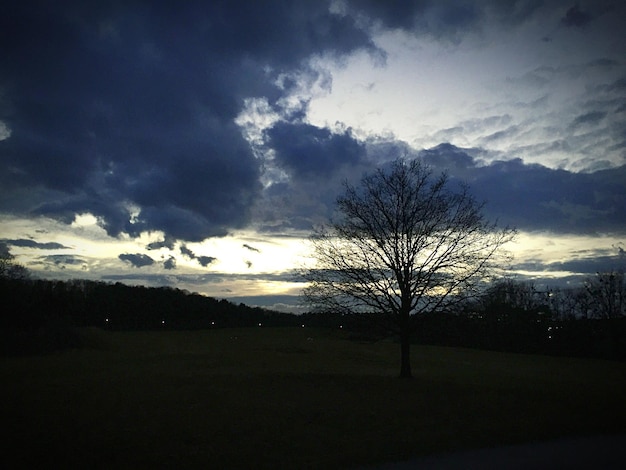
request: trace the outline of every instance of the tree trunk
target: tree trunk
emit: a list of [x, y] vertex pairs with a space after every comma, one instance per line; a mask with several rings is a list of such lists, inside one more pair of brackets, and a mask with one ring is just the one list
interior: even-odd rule
[[401, 363], [400, 378], [412, 378], [411, 366], [410, 357], [410, 335], [408, 331], [403, 331], [400, 336], [401, 346]]

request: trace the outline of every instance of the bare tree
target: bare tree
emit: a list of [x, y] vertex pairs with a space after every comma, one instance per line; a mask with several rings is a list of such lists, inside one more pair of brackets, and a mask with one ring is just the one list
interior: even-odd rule
[[16, 262], [14, 255], [11, 254], [6, 243], [0, 243], [0, 279], [26, 279], [30, 276], [28, 270], [22, 265]]
[[626, 315], [626, 277], [623, 270], [612, 270], [612, 271], [596, 274], [595, 278], [589, 278], [584, 281], [584, 287], [591, 304], [593, 313], [600, 318], [618, 318]]
[[316, 230], [311, 237], [315, 265], [304, 271], [304, 277], [309, 283], [303, 293], [306, 301], [318, 308], [337, 312], [373, 314], [386, 319], [391, 331], [399, 335], [401, 346], [401, 377], [411, 377], [410, 343], [418, 314], [445, 310], [475, 294], [479, 286], [484, 285], [493, 267], [501, 262], [501, 247], [515, 236], [514, 229], [499, 229], [482, 216], [482, 206], [470, 195], [467, 186], [460, 185], [455, 191], [446, 174], [437, 177], [417, 160], [410, 161], [396, 160], [391, 166], [364, 177], [359, 188], [345, 183], [345, 193], [336, 200], [340, 219]]
[[495, 308], [503, 313], [507, 310], [514, 310], [530, 312], [537, 312], [541, 311], [548, 312], [551, 310], [551, 296], [555, 295], [553, 291], [543, 290], [539, 290], [533, 281], [518, 281], [508, 278], [504, 278], [492, 284], [486, 291], [483, 297], [483, 304], [487, 307]]

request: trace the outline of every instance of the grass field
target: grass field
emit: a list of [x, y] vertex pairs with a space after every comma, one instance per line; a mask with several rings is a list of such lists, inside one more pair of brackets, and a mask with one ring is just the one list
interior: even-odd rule
[[398, 380], [399, 347], [394, 342], [362, 343], [347, 340], [339, 331], [255, 328], [184, 332], [118, 332], [84, 331], [93, 347], [44, 356], [1, 359], [2, 394], [1, 416], [4, 432], [4, 460], [17, 459], [19, 469], [41, 461], [67, 468], [348, 468], [447, 451], [534, 441], [565, 436], [608, 434], [626, 431], [626, 363], [510, 354], [451, 348], [415, 346], [412, 351], [414, 380]]

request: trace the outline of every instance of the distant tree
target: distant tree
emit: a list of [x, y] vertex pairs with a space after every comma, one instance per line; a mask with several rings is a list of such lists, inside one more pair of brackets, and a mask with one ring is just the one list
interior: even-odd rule
[[593, 312], [597, 317], [604, 318], [617, 318], [626, 316], [626, 278], [623, 270], [612, 270], [612, 271], [601, 273], [597, 273], [595, 277], [587, 279], [584, 283], [585, 290], [591, 302]]
[[498, 314], [505, 315], [508, 313], [525, 312], [532, 313], [547, 313], [551, 310], [550, 301], [550, 292], [540, 291], [532, 281], [523, 282], [510, 279], [504, 279], [496, 282], [486, 290], [483, 296], [483, 304], [485, 309]]
[[400, 377], [411, 377], [410, 344], [418, 315], [446, 310], [472, 296], [485, 281], [494, 267], [501, 263], [502, 246], [513, 239], [515, 231], [507, 228], [498, 229], [495, 224], [486, 221], [482, 213], [482, 205], [475, 200], [464, 185], [454, 189], [446, 174], [434, 177], [432, 171], [417, 160], [409, 161], [397, 160], [387, 169], [381, 169], [363, 178], [358, 188], [345, 183], [345, 193], [336, 200], [340, 219], [316, 230], [311, 237], [315, 264], [302, 273], [309, 283], [303, 292], [305, 300], [321, 310], [343, 313], [357, 313], [384, 318], [391, 331], [399, 335], [401, 346]]
[[25, 279], [29, 278], [29, 272], [24, 266], [16, 262], [14, 255], [11, 254], [6, 244], [2, 243], [0, 245], [0, 279]]
[[564, 288], [554, 287], [550, 293], [550, 304], [552, 312], [552, 317], [556, 320], [571, 320], [587, 318], [590, 308], [589, 304], [590, 300], [585, 290], [581, 287], [574, 287]]

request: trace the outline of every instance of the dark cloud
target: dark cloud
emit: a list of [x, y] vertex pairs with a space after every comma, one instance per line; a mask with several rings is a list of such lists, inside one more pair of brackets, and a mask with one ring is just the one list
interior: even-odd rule
[[66, 269], [65, 268], [66, 265], [73, 265], [71, 266], [81, 265], [86, 266], [86, 262], [82, 257], [68, 254], [60, 254], [58, 255], [50, 255], [39, 257], [38, 260], [41, 263], [47, 268], [52, 265], [56, 268]]
[[45, 250], [64, 249], [69, 248], [59, 243], [53, 242], [40, 243], [30, 239], [6, 239], [2, 241], [8, 245], [20, 247], [25, 247]]
[[201, 266], [206, 267], [210, 264], [217, 260], [216, 258], [208, 256], [198, 256], [191, 250], [185, 245], [181, 245], [180, 250], [181, 254], [192, 260], [196, 260]]
[[456, 175], [463, 174], [469, 169], [475, 167], [474, 159], [464, 150], [448, 143], [444, 143], [430, 149], [426, 149], [421, 152], [420, 156], [427, 165], [446, 169], [448, 171], [452, 172]]
[[606, 58], [599, 58], [601, 59], [592, 60], [588, 65], [593, 67], [597, 67], [605, 69], [609, 69], [614, 67], [618, 67], [620, 64], [617, 60]]
[[247, 250], [255, 252], [260, 253], [260, 250], [248, 244], [243, 244], [243, 248], [246, 248]]
[[[577, 173], [561, 169], [554, 169], [535, 164], [526, 164], [521, 159], [502, 160], [486, 163], [492, 158], [482, 149], [463, 149], [447, 143], [417, 152], [400, 141], [373, 141], [354, 144], [365, 147], [365, 154], [345, 162], [346, 173], [337, 171], [331, 175], [296, 172], [293, 180], [271, 186], [264, 194], [265, 204], [259, 218], [263, 221], [262, 229], [270, 232], [288, 229], [309, 230], [311, 226], [331, 218], [336, 198], [342, 191], [342, 179], [348, 179], [356, 183], [363, 174], [395, 158], [420, 158], [436, 172], [446, 171], [454, 181], [466, 181], [478, 200], [486, 202], [485, 213], [491, 219], [498, 220], [501, 225], [509, 225], [525, 230], [549, 230], [560, 233], [626, 233], [626, 166], [587, 173]], [[294, 155], [317, 155], [325, 140], [304, 138], [301, 152], [292, 151]]]
[[299, 178], [327, 176], [335, 172], [344, 165], [355, 166], [365, 157], [365, 146], [352, 136], [351, 132], [347, 130], [342, 133], [333, 133], [329, 129], [317, 127], [309, 124], [279, 122], [267, 131], [268, 145], [275, 150], [277, 162], [295, 176]]
[[409, 0], [391, 1], [362, 0], [360, 1], [352, 1], [348, 2], [352, 11], [367, 14], [370, 18], [379, 20], [386, 26], [392, 28], [398, 28], [408, 30], [414, 27], [415, 17], [420, 7], [421, 2]]
[[279, 74], [297, 69], [312, 53], [341, 55], [360, 48], [375, 50], [368, 36], [349, 16], [331, 13], [326, 2], [188, 2], [176, 5], [170, 2], [110, 2], [99, 4], [63, 1], [50, 4], [41, 1], [36, 8], [18, 1], [4, 5], [0, 21], [0, 117], [12, 134], [0, 143], [0, 200], [21, 200], [20, 205], [1, 205], [6, 212], [42, 214], [69, 224], [77, 213], [91, 212], [112, 237], [124, 233], [135, 236], [144, 231], [162, 230], [169, 238], [195, 241], [222, 235], [249, 222], [251, 204], [260, 192], [261, 161], [255, 158], [234, 121], [247, 97], [265, 96], [272, 104], [289, 91], [276, 80]]
[[392, 29], [399, 29], [419, 35], [428, 35], [440, 40], [458, 42], [463, 34], [473, 31], [481, 30], [487, 17], [491, 16], [499, 23], [509, 25], [518, 25], [534, 17], [545, 3], [541, 0], [513, 0], [509, 1], [497, 0], [476, 2], [472, 1], [403, 0], [390, 1], [368, 0], [349, 0], [347, 4], [351, 13], [364, 16], [374, 23], [381, 24], [385, 27]]
[[201, 266], [206, 267], [212, 263], [217, 260], [217, 258], [208, 256], [200, 256], [196, 257], [196, 259], [200, 264]]
[[551, 272], [560, 272], [567, 271], [581, 275], [593, 275], [597, 273], [608, 272], [623, 267], [623, 263], [618, 256], [601, 255], [592, 257], [577, 259], [573, 259], [561, 262], [544, 263], [539, 261], [519, 263], [512, 266], [511, 269], [516, 270], [520, 270], [540, 272], [547, 274]]
[[496, 13], [498, 19], [505, 24], [519, 24], [531, 19], [540, 12], [540, 9], [547, 3], [543, 0], [495, 0], [490, 4], [490, 8]]
[[592, 20], [592, 16], [588, 12], [582, 11], [578, 3], [568, 9], [561, 21], [565, 26], [572, 27], [582, 27], [588, 24]]
[[120, 260], [128, 262], [133, 266], [139, 268], [146, 266], [154, 265], [154, 259], [147, 255], [138, 253], [136, 254], [131, 254], [127, 253], [125, 254], [120, 254], [118, 257]]
[[564, 170], [548, 168], [537, 164], [526, 164], [518, 159], [507, 161], [496, 161], [490, 164], [481, 164], [465, 150], [448, 144], [444, 144], [418, 153], [435, 170], [448, 171], [452, 177], [466, 181], [477, 198], [486, 202], [485, 210], [490, 217], [499, 219], [502, 224], [512, 225], [524, 230], [551, 230], [562, 233], [626, 233], [626, 166], [589, 173], [575, 173]]
[[444, 2], [417, 0], [383, 1], [371, 0], [352, 0], [348, 2], [353, 13], [367, 15], [372, 21], [379, 22], [389, 28], [413, 31], [419, 34], [428, 34], [440, 38], [453, 38], [458, 32], [474, 28], [482, 17], [484, 12], [480, 4], [473, 2]]
[[617, 80], [611, 84], [607, 86], [607, 90], [612, 91], [619, 91], [623, 92], [626, 88], [626, 77], [624, 77]]
[[188, 248], [187, 247], [186, 245], [181, 245], [180, 250], [181, 254], [191, 259], [195, 259], [196, 257], [194, 252]]
[[169, 258], [164, 261], [163, 265], [166, 270], [172, 270], [176, 269], [176, 259], [172, 256], [169, 257]]
[[578, 116], [574, 119], [570, 125], [572, 127], [578, 127], [586, 125], [596, 125], [606, 117], [607, 113], [602, 111], [592, 111], [594, 112], [589, 112]]
[[386, 162], [405, 156], [413, 151], [406, 143], [393, 140], [381, 141], [373, 137], [367, 141], [360, 141], [347, 130], [335, 134], [329, 130], [306, 124], [280, 122], [266, 132], [267, 144], [274, 147], [277, 163], [287, 170], [291, 177], [287, 180], [272, 184], [264, 192], [255, 209], [259, 230], [263, 232], [280, 233], [291, 230], [308, 231], [314, 226], [325, 222], [334, 215], [337, 196], [343, 191], [343, 185], [345, 181], [356, 184], [365, 173], [371, 172]]
[[171, 238], [165, 238], [164, 240], [150, 243], [145, 247], [149, 250], [154, 250], [162, 248], [167, 248], [173, 251], [176, 240], [170, 237]]

